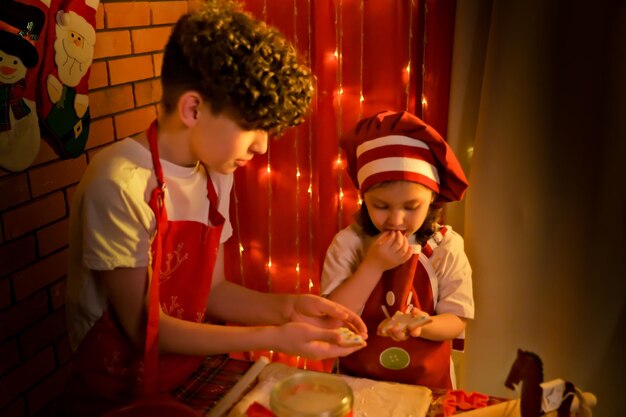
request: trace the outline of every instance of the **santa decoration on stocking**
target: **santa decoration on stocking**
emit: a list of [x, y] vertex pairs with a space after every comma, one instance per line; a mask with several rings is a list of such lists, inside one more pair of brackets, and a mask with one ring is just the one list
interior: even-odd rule
[[95, 16], [100, 0], [65, 0], [58, 9], [52, 6], [51, 10], [56, 10], [48, 28], [48, 47], [42, 73], [38, 105], [39, 114], [42, 124], [46, 128], [45, 137], [51, 139], [51, 143], [63, 158], [75, 158], [83, 153], [89, 133], [90, 115], [89, 111], [88, 78], [93, 57], [96, 38], [95, 27]]

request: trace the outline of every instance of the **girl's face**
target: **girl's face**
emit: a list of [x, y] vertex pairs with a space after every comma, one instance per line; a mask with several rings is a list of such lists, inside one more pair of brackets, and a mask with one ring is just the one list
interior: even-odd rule
[[191, 150], [195, 157], [216, 171], [225, 174], [234, 172], [236, 168], [244, 166], [250, 161], [255, 154], [264, 154], [267, 149], [268, 133], [260, 130], [245, 130], [225, 113], [213, 115], [207, 106], [202, 106], [191, 142]]
[[381, 232], [393, 230], [399, 230], [407, 237], [419, 230], [427, 215], [429, 207], [434, 197], [433, 191], [421, 184], [405, 181], [393, 181], [369, 189], [364, 195], [364, 201], [373, 224]]

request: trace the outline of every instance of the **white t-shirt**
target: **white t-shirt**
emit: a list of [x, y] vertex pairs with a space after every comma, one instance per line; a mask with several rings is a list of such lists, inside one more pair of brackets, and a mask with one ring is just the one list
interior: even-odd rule
[[[434, 251], [428, 259], [422, 252], [419, 259], [427, 269], [435, 273], [430, 275], [436, 314], [449, 313], [465, 318], [474, 319], [474, 305], [472, 289], [472, 270], [464, 250], [464, 243], [462, 237], [446, 225], [447, 231], [444, 235], [437, 231], [428, 241]], [[354, 273], [364, 258], [366, 249], [374, 238], [363, 233], [358, 225], [354, 224], [337, 233], [327, 251], [321, 278], [321, 294], [328, 295], [346, 279]], [[408, 243], [415, 243], [413, 235]]]
[[[106, 298], [90, 270], [110, 270], [121, 267], [147, 267], [149, 263], [149, 247], [156, 228], [155, 215], [149, 205], [150, 196], [157, 183], [150, 152], [135, 140], [128, 138], [115, 143], [99, 152], [89, 165], [74, 195], [70, 215], [70, 250], [66, 302], [69, 339], [74, 350], [87, 332], [101, 316], [106, 306]], [[207, 174], [201, 163], [193, 167], [182, 167], [161, 159], [166, 188], [165, 193], [165, 204], [169, 221], [190, 220], [208, 224], [209, 202], [207, 198]], [[219, 199], [218, 210], [226, 219], [220, 239], [221, 244], [232, 236], [232, 226], [228, 219], [230, 196], [234, 176], [210, 172]]]

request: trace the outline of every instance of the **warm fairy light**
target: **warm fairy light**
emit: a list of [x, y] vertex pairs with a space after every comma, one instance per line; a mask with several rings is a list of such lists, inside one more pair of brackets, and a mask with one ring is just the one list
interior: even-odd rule
[[362, 206], [363, 201], [361, 197], [359, 195], [357, 202], [359, 207]]
[[310, 278], [309, 280], [309, 292], [313, 289], [314, 285], [312, 280]]
[[296, 177], [299, 178], [300, 178], [301, 174], [299, 168], [297, 168], [296, 173]]
[[300, 271], [300, 265], [298, 262], [296, 265], [296, 272], [299, 273]]
[[342, 190], [340, 188], [339, 195], [340, 200], [342, 200], [344, 198], [344, 194]]
[[266, 170], [268, 174], [271, 173], [271, 168], [270, 164], [268, 164]]
[[336, 51], [335, 49], [334, 54], [335, 59], [338, 59], [339, 57], [339, 53], [337, 49]]
[[312, 190], [313, 192], [312, 188], [312, 184], [310, 184], [307, 191], [308, 193], [308, 194], [312, 195]]
[[467, 154], [470, 159], [473, 157], [474, 148], [473, 146], [469, 146], [467, 150]]
[[361, 94], [360, 97], [360, 101], [361, 103], [365, 100], [363, 94]]
[[413, 0], [411, 0], [410, 3], [409, 17], [408, 46], [408, 62], [406, 68], [407, 80], [405, 92], [406, 96], [406, 106], [405, 110], [410, 112], [411, 86], [411, 74], [412, 56], [413, 44], [412, 46], [413, 30], [413, 10], [415, 5]]
[[344, 93], [343, 88], [340, 88], [338, 92], [339, 95], [342, 95]]
[[237, 182], [236, 179], [233, 183], [233, 189], [232, 191], [234, 199], [235, 211], [235, 222], [236, 226], [237, 240], [239, 244], [239, 262], [241, 281], [241, 285], [245, 286], [244, 270], [243, 253], [243, 246], [241, 238], [240, 230], [239, 213], [239, 201], [237, 195]]
[[340, 154], [337, 158], [336, 163], [337, 165], [342, 166], [342, 159]]
[[428, 104], [427, 100], [425, 95], [422, 95], [421, 103], [423, 108], [426, 108]]
[[272, 262], [270, 257], [268, 260], [267, 267], [270, 268], [272, 267]]

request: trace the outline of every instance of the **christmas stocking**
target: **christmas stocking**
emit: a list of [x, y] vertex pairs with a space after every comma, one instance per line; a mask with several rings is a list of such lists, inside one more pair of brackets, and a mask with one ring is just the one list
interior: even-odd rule
[[0, 167], [12, 171], [20, 171], [28, 168], [39, 153], [40, 145], [40, 134], [35, 103], [39, 72], [41, 65], [46, 23], [50, 0], [0, 0]]
[[95, 18], [99, 0], [53, 0], [50, 12], [45, 54], [40, 81], [38, 101], [38, 111], [41, 123], [45, 128], [44, 138], [50, 139], [51, 145], [56, 148], [62, 158], [74, 158], [80, 156], [84, 150], [88, 136], [90, 119], [88, 91], [88, 79], [93, 56], [96, 37], [95, 32]]

